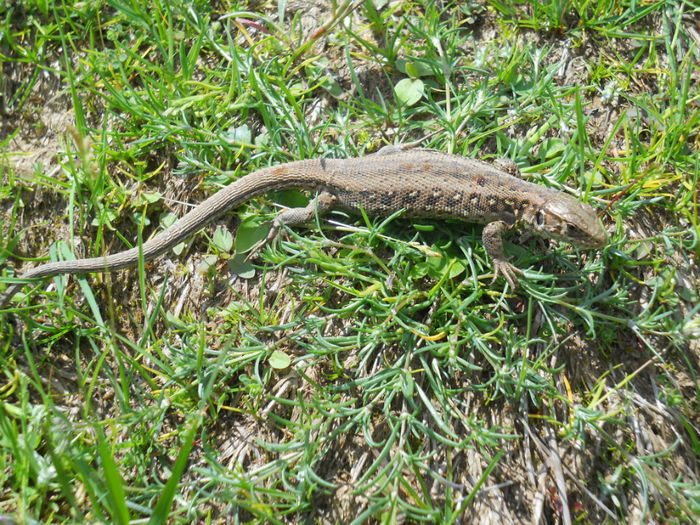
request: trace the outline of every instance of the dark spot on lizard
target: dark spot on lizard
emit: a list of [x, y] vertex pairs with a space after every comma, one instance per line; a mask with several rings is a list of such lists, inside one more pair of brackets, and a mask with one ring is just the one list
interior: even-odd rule
[[418, 201], [421, 196], [421, 191], [417, 190], [413, 190], [405, 193], [401, 196], [401, 201], [402, 207], [408, 208], [413, 204]]
[[475, 179], [476, 184], [483, 187], [484, 186], [485, 186], [487, 182], [486, 177], [485, 177], [482, 175], [478, 175]]
[[524, 208], [525, 204], [523, 200], [514, 200], [512, 206], [514, 210], [516, 210], [520, 211]]
[[371, 201], [373, 197], [373, 192], [368, 190], [361, 190], [357, 192], [361, 202], [364, 203]]
[[392, 191], [383, 192], [380, 197], [380, 201], [382, 206], [387, 208], [391, 208], [395, 202], [396, 196], [396, 190]]
[[443, 196], [441, 191], [437, 188], [433, 188], [432, 192], [428, 195], [426, 195], [425, 201], [425, 205], [430, 208], [434, 208], [443, 201]]

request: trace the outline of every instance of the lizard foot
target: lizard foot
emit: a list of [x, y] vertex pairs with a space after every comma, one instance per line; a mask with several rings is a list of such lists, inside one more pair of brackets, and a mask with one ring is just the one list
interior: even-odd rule
[[301, 224], [309, 222], [314, 218], [316, 214], [322, 215], [329, 209], [335, 205], [338, 197], [326, 190], [322, 190], [316, 197], [304, 207], [286, 209], [273, 220], [271, 228], [266, 237], [254, 245], [245, 259], [246, 262], [254, 256], [256, 252], [271, 240], [277, 237], [282, 224], [289, 226]]
[[494, 276], [491, 282], [492, 285], [501, 273], [511, 287], [513, 289], [517, 288], [518, 283], [518, 279], [517, 275], [524, 275], [524, 272], [506, 260], [501, 258], [493, 259], [494, 267]]

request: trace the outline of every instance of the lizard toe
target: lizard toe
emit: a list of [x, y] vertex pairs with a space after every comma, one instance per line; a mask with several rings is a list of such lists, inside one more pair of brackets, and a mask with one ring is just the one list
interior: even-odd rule
[[494, 276], [491, 283], [495, 282], [495, 281], [501, 273], [513, 290], [518, 287], [518, 275], [524, 275], [523, 271], [504, 259], [496, 259], [494, 262]]

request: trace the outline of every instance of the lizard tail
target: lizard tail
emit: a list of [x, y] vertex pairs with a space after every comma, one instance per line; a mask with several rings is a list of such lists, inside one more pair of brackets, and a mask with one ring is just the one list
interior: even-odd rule
[[[326, 174], [332, 160], [322, 160], [312, 159], [263, 168], [238, 179], [205, 200], [168, 228], [140, 246], [111, 255], [100, 257], [53, 262], [40, 265], [19, 276], [22, 281], [46, 277], [59, 274], [73, 274], [115, 270], [136, 265], [142, 252], [144, 260], [150, 260], [160, 255], [198, 231], [224, 213], [239, 206], [250, 199], [269, 191], [296, 188], [315, 188], [323, 186], [328, 178]], [[24, 283], [20, 282], [12, 282], [0, 297], [0, 309], [5, 306]]]

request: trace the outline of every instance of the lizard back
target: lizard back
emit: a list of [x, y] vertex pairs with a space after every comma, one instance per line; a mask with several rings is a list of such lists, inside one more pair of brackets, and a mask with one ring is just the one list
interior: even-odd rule
[[[336, 168], [329, 171], [327, 186], [343, 207], [356, 211], [361, 208], [371, 215], [388, 215], [403, 208], [407, 217], [455, 218], [485, 224], [498, 219], [512, 225], [521, 220], [527, 208], [541, 206], [550, 198], [561, 197], [561, 193], [514, 177], [485, 162], [431, 150], [416, 150], [404, 152], [375, 155], [358, 159], [339, 160]], [[372, 170], [366, 168], [372, 158]]]

